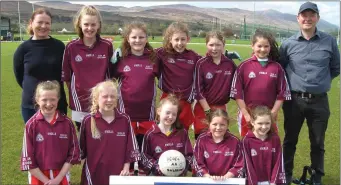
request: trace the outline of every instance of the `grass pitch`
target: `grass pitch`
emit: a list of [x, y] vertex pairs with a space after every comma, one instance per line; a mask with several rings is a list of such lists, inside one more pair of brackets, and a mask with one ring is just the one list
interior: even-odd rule
[[[27, 172], [20, 172], [20, 158], [22, 146], [22, 140], [24, 128], [24, 124], [21, 115], [20, 103], [21, 101], [21, 88], [17, 84], [13, 72], [13, 54], [20, 43], [16, 42], [11, 42], [7, 43], [1, 43], [1, 105], [1, 121], [2, 125], [1, 129], [1, 169], [2, 175], [1, 184], [27, 184]], [[335, 184], [339, 184], [340, 180], [340, 155], [340, 96], [340, 82], [339, 77], [333, 80], [331, 91], [329, 93], [329, 98], [331, 114], [325, 140], [325, 171], [324, 184], [330, 185]], [[310, 164], [310, 145], [308, 137], [308, 132], [306, 123], [302, 128], [295, 158], [295, 165], [294, 174], [296, 178], [301, 175], [303, 166]], [[239, 136], [236, 123], [237, 109], [236, 103], [232, 100], [228, 105], [228, 113], [232, 119], [230, 129], [235, 135]], [[236, 51], [245, 59], [249, 57], [252, 49], [248, 46], [229, 45], [225, 47], [230, 51]], [[81, 165], [72, 166], [71, 175], [72, 184], [79, 184], [81, 173]], [[206, 53], [206, 48], [204, 44], [189, 44], [188, 48], [192, 49], [202, 55]], [[283, 116], [281, 111], [278, 116], [279, 122], [279, 133], [282, 139], [284, 134], [283, 127]], [[160, 47], [162, 44], [152, 43], [153, 47]], [[237, 66], [240, 62], [235, 59]], [[115, 49], [119, 43], [115, 42]], [[71, 111], [69, 109], [69, 116]], [[193, 141], [193, 134], [191, 138]]]

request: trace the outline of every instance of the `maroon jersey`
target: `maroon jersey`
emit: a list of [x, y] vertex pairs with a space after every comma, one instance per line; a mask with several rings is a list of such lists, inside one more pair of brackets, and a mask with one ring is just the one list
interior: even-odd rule
[[185, 129], [179, 130], [173, 129], [172, 133], [168, 136], [162, 133], [157, 124], [154, 124], [151, 129], [148, 130], [144, 137], [141, 153], [142, 159], [142, 164], [145, 170], [148, 171], [157, 164], [157, 162], [162, 153], [168, 150], [176, 150], [182, 153], [186, 159], [188, 165], [192, 164], [193, 154], [193, 149], [189, 139], [187, 131]]
[[196, 66], [195, 80], [196, 94], [196, 100], [200, 100], [205, 98], [209, 105], [223, 105], [229, 102], [230, 96], [231, 85], [234, 73], [236, 69], [236, 66], [233, 61], [222, 55], [221, 57], [221, 61], [218, 65], [214, 63], [212, 57], [210, 56], [205, 57], [199, 60]]
[[111, 42], [107, 40], [101, 38], [97, 35], [97, 39], [92, 47], [85, 46], [82, 39], [73, 40], [67, 44], [64, 53], [63, 59], [62, 76], [62, 80], [66, 82], [70, 82], [69, 93], [69, 103], [70, 109], [77, 111], [84, 112], [88, 112], [90, 102], [89, 98], [90, 94], [90, 89], [98, 83], [103, 81], [111, 76], [110, 71], [112, 71], [113, 65], [110, 61], [113, 54], [113, 47]]
[[[140, 160], [140, 155], [136, 139], [130, 123], [130, 117], [124, 113], [122, 113], [115, 109], [115, 119], [110, 123], [106, 122], [102, 117], [101, 113], [97, 112], [96, 114], [86, 116], [81, 124], [80, 135], [81, 158], [85, 160], [82, 171], [82, 175], [81, 184], [95, 185], [98, 184], [109, 184], [109, 175], [119, 175], [123, 169], [124, 163], [128, 163]], [[92, 116], [95, 119], [96, 125], [101, 135], [100, 139], [93, 139], [91, 131], [91, 120]]]
[[80, 164], [80, 151], [76, 133], [74, 126], [71, 120], [64, 114], [57, 112], [56, 122], [52, 125], [46, 121], [40, 111], [37, 111], [28, 121], [26, 125], [23, 140], [23, 145], [21, 157], [21, 170], [28, 170], [38, 168], [41, 170], [59, 170], [63, 168], [64, 163], [76, 164]]
[[149, 58], [149, 54], [146, 49], [144, 55], [140, 56], [129, 54], [120, 61], [118, 62], [115, 74], [115, 76], [118, 80], [119, 86], [118, 85], [119, 95], [119, 110], [128, 114], [132, 122], [136, 122], [149, 121], [155, 120], [155, 98], [157, 93], [156, 88], [155, 82], [155, 78], [158, 72], [158, 68], [156, 64], [151, 64]]
[[168, 53], [161, 47], [156, 50], [159, 58], [160, 58], [160, 69], [159, 88], [164, 92], [168, 94], [173, 93], [178, 94], [181, 99], [191, 102], [194, 100], [194, 78], [195, 66], [197, 61], [202, 57], [193, 51], [185, 49], [184, 53], [177, 53], [173, 55]]
[[291, 96], [289, 88], [284, 71], [280, 64], [274, 61], [269, 60], [267, 64], [263, 67], [257, 60], [256, 56], [252, 56], [252, 57], [241, 63], [238, 67], [234, 75], [231, 90], [231, 98], [236, 99], [243, 99], [247, 106], [259, 105], [263, 105], [268, 106], [271, 110], [276, 100], [290, 100]]
[[194, 149], [194, 153], [196, 164], [194, 161], [194, 166], [198, 176], [202, 176], [207, 173], [214, 176], [224, 176], [227, 172], [231, 172], [236, 178], [241, 177], [244, 164], [244, 157], [242, 152], [242, 148], [240, 142], [238, 138], [229, 132], [226, 133], [222, 142], [216, 143], [213, 140], [211, 132], [205, 132], [199, 136], [196, 142]]
[[262, 182], [267, 181], [271, 183], [279, 184], [286, 183], [284, 168], [282, 153], [281, 148], [281, 144], [279, 136], [275, 132], [271, 135], [265, 140], [263, 141], [255, 137], [252, 131], [249, 131], [242, 140], [242, 144], [243, 150], [245, 156], [247, 183], [249, 185], [257, 185], [258, 182]]

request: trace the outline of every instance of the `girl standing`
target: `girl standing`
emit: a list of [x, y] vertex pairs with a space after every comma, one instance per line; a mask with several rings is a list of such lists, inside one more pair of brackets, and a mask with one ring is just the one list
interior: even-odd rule
[[39, 108], [38, 110], [27, 123], [26, 126], [23, 139], [23, 145], [21, 157], [21, 170], [25, 171], [29, 170], [29, 184], [36, 185], [42, 185], [57, 184], [66, 185], [70, 184], [69, 174], [68, 173], [72, 165], [80, 163], [80, 151], [75, 128], [71, 120], [63, 113], [57, 110], [58, 102], [60, 98], [60, 83], [56, 81], [45, 81], [38, 84], [35, 93], [35, 101]]
[[189, 30], [186, 24], [179, 22], [174, 22], [165, 30], [163, 43], [163, 47], [157, 49], [158, 56], [161, 60], [160, 64], [160, 68], [159, 87], [162, 91], [161, 99], [165, 98], [169, 93], [174, 93], [180, 100], [180, 105], [181, 109], [180, 113], [179, 118], [182, 124], [184, 124], [185, 129], [188, 130], [194, 119], [191, 107], [191, 103], [193, 102], [194, 98], [194, 76], [195, 66], [197, 62], [201, 57], [197, 53], [192, 50], [187, 49], [186, 46], [190, 39]]
[[62, 79], [66, 83], [69, 90], [69, 100], [70, 108], [72, 111], [72, 120], [74, 120], [79, 131], [80, 124], [84, 116], [88, 114], [90, 105], [89, 97], [90, 95], [90, 89], [98, 83], [103, 81], [111, 76], [110, 71], [112, 71], [113, 66], [110, 61], [113, 54], [113, 48], [112, 43], [100, 37], [102, 23], [102, 19], [99, 11], [94, 6], [88, 5], [90, 6], [83, 6], [79, 11], [75, 17], [74, 26], [79, 38], [68, 43], [64, 53], [63, 64]]
[[[252, 120], [246, 108], [251, 108], [258, 105], [266, 105], [270, 110], [275, 120], [277, 120], [278, 112], [284, 100], [290, 100], [291, 96], [288, 84], [286, 79], [284, 70], [278, 62], [279, 56], [276, 39], [270, 33], [260, 30], [256, 30], [254, 37], [253, 35], [252, 44], [253, 56], [240, 64], [234, 74], [231, 90], [231, 98], [235, 99], [239, 108], [238, 121], [240, 134], [243, 136], [248, 132], [247, 124]], [[277, 130], [276, 124], [274, 124], [275, 130]]]
[[81, 184], [85, 184], [89, 185], [94, 184], [109, 184], [109, 175], [129, 175], [129, 169], [130, 163], [140, 159], [140, 155], [134, 134], [130, 122], [129, 116], [117, 110], [117, 100], [118, 96], [116, 86], [114, 82], [108, 80], [97, 84], [96, 86], [92, 88], [91, 97], [92, 104], [90, 114], [86, 116], [83, 120], [80, 131], [80, 138], [81, 158], [85, 160], [82, 171]]
[[209, 131], [200, 135], [197, 140], [194, 149], [194, 153], [196, 162], [195, 169], [197, 176], [209, 177], [215, 180], [224, 180], [227, 178], [236, 178], [242, 176], [242, 174], [244, 163], [244, 158], [242, 150], [239, 139], [228, 131], [229, 119], [226, 110], [218, 109], [210, 113], [209, 120]]
[[151, 129], [148, 130], [144, 137], [141, 154], [142, 158], [141, 162], [147, 174], [153, 174], [151, 175], [161, 176], [163, 175], [159, 168], [158, 160], [162, 153], [168, 150], [177, 150], [183, 154], [186, 159], [186, 168], [181, 176], [185, 176], [188, 168], [192, 163], [193, 154], [193, 150], [186, 129], [183, 129], [183, 125], [179, 122], [179, 118], [178, 116], [180, 103], [178, 99], [175, 95], [171, 94], [166, 97], [160, 100], [159, 106], [157, 109], [158, 123], [153, 125]]
[[224, 53], [225, 40], [221, 32], [215, 31], [211, 31], [206, 35], [206, 39], [207, 55], [199, 60], [196, 65], [195, 81], [196, 93], [196, 98], [199, 102], [194, 105], [194, 114], [195, 118], [194, 125], [195, 138], [197, 139], [200, 133], [204, 132], [208, 125], [207, 116], [211, 111], [211, 109], [219, 109], [226, 110], [226, 105], [230, 99], [230, 92], [234, 71], [235, 73], [236, 66], [233, 61], [224, 56], [223, 51]]
[[63, 54], [65, 47], [64, 43], [54, 38], [49, 35], [51, 28], [51, 20], [52, 16], [49, 10], [42, 8], [38, 8], [32, 13], [27, 30], [31, 37], [26, 41], [19, 45], [14, 54], [13, 60], [14, 72], [17, 82], [22, 89], [21, 113], [25, 124], [36, 112], [36, 108], [34, 105], [34, 92], [39, 82], [49, 80], [58, 80], [60, 87], [60, 97], [57, 109], [66, 115], [67, 111], [67, 106], [66, 97], [61, 77]]
[[[122, 57], [118, 63], [116, 63], [117, 66], [115, 76], [118, 80], [119, 85], [118, 89], [119, 93], [119, 110], [129, 115], [139, 147], [141, 148], [144, 135], [151, 127], [154, 123], [155, 117], [155, 99], [157, 92], [155, 82], [155, 78], [158, 74], [158, 68], [156, 65], [157, 56], [152, 47], [148, 42], [147, 37], [147, 29], [145, 24], [137, 22], [135, 22], [126, 26], [124, 30], [124, 38], [122, 44]], [[143, 175], [142, 170], [139, 170], [140, 175]], [[131, 167], [131, 172], [133, 172], [133, 163]]]
[[274, 132], [274, 127], [272, 126], [274, 123], [271, 110], [266, 106], [257, 106], [251, 110], [249, 114], [251, 118], [251, 121], [248, 125], [250, 129], [242, 140], [242, 144], [243, 150], [245, 156], [246, 170], [246, 177], [247, 175], [246, 183], [247, 185], [270, 184], [272, 185], [277, 184], [286, 184], [283, 160], [281, 148], [281, 144], [280, 139], [276, 132]]

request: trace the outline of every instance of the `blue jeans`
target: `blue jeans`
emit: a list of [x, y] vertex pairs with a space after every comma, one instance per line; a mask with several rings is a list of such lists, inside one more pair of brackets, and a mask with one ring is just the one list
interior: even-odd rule
[[26, 124], [29, 119], [36, 113], [36, 110], [34, 109], [21, 107], [21, 111], [24, 122]]

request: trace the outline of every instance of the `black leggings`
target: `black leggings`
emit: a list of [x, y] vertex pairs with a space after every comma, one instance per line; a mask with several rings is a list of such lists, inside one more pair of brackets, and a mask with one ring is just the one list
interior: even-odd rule
[[78, 133], [80, 131], [81, 123], [76, 121], [75, 122], [77, 129]]

